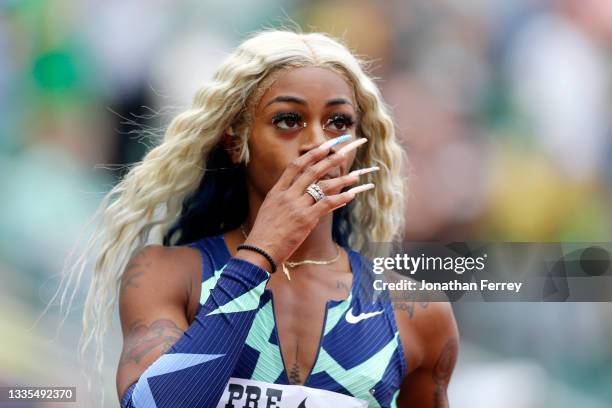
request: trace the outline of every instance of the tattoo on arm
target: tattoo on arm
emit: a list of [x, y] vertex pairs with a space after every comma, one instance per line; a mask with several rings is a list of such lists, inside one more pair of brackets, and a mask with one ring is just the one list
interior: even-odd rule
[[434, 367], [432, 375], [435, 384], [434, 395], [434, 408], [448, 408], [448, 400], [446, 390], [448, 384], [457, 358], [458, 350], [458, 339], [455, 336], [447, 341]]
[[119, 365], [123, 365], [132, 362], [139, 363], [149, 353], [154, 350], [160, 350], [162, 354], [175, 344], [184, 333], [172, 320], [166, 319], [160, 319], [155, 321], [148, 326], [142, 323], [142, 319], [138, 319], [132, 325], [128, 332], [128, 340], [124, 346], [120, 359]]

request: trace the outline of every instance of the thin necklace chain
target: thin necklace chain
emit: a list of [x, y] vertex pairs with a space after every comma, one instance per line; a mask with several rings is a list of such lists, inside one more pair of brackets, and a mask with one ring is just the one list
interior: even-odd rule
[[[300, 261], [286, 261], [282, 264], [284, 273], [286, 274], [289, 280], [291, 279], [287, 266], [291, 267], [295, 267], [306, 264], [326, 265], [331, 264], [337, 261], [340, 256], [340, 252], [339, 247], [337, 243], [335, 243], [337, 252], [334, 258], [329, 260], [314, 260], [308, 259]], [[247, 239], [247, 234], [245, 230], [244, 224], [241, 224], [241, 231], [244, 238]]]

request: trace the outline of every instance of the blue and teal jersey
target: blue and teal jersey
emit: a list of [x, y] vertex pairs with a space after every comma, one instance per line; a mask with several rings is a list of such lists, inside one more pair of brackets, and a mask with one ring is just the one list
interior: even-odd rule
[[[343, 248], [347, 251], [353, 275], [353, 283], [348, 297], [342, 301], [331, 300], [327, 302], [321, 341], [315, 363], [303, 386], [342, 394], [366, 401], [368, 407], [387, 407], [392, 406], [406, 371], [406, 364], [392, 306], [389, 301], [372, 301], [371, 291], [371, 262], [359, 253], [348, 248]], [[274, 312], [274, 301], [272, 291], [266, 288], [261, 295], [259, 305], [238, 361], [232, 373], [232, 378], [246, 379], [270, 384], [289, 385], [289, 379], [283, 362]], [[227, 263], [231, 256], [222, 235], [204, 238], [189, 245], [199, 250], [202, 256], [202, 298], [206, 298], [206, 292], [214, 283], [214, 271], [218, 271]]]
[[318, 352], [312, 369], [302, 386], [290, 384], [283, 362], [275, 316], [272, 292], [266, 286], [271, 274], [258, 266], [244, 260], [232, 257], [222, 235], [202, 239], [188, 245], [200, 251], [202, 262], [202, 285], [198, 309], [194, 320], [177, 342], [148, 367], [134, 384], [129, 387], [121, 399], [121, 408], [208, 408], [259, 407], [296, 408], [331, 407], [336, 408], [395, 407], [400, 385], [407, 369], [391, 302], [386, 298], [372, 299], [372, 262], [357, 252], [346, 247], [354, 280], [346, 300], [327, 302]]

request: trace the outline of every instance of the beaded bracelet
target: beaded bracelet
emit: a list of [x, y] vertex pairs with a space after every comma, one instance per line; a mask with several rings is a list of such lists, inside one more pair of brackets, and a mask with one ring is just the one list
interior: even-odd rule
[[248, 250], [256, 252], [260, 254], [266, 258], [270, 264], [272, 269], [272, 273], [276, 272], [277, 266], [273, 259], [267, 252], [260, 248], [252, 245], [245, 244], [241, 244], [237, 246], [237, 250], [242, 250], [240, 249]]

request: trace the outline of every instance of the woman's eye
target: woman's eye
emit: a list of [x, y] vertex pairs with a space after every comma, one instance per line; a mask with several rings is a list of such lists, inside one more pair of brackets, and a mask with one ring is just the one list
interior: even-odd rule
[[[329, 119], [325, 126], [327, 128], [331, 130], [341, 131], [345, 131], [349, 129], [354, 123], [353, 119], [348, 115], [340, 114], [336, 115]], [[331, 129], [330, 126], [334, 126]]]
[[[272, 123], [281, 129], [288, 129], [286, 130], [295, 129], [301, 127], [301, 115], [294, 113], [281, 113], [273, 117]], [[283, 123], [285, 125], [278, 125]]]

